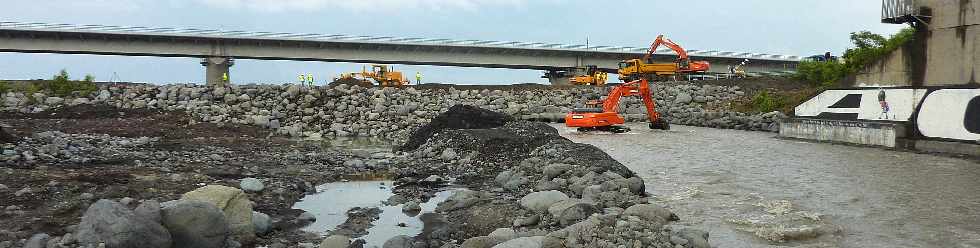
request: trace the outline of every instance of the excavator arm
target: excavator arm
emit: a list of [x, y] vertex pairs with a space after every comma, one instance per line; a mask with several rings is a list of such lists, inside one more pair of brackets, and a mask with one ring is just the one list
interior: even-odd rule
[[671, 40], [666, 38], [665, 39], [663, 35], [659, 35], [656, 39], [652, 44], [650, 48], [643, 58], [644, 61], [650, 61], [653, 55], [659, 47], [661, 45], [666, 46], [678, 54], [678, 61], [684, 61], [690, 59], [685, 49]]
[[621, 97], [625, 95], [627, 96], [640, 95], [644, 103], [649, 120], [651, 124], [660, 122], [659, 115], [656, 111], [655, 106], [649, 87], [649, 83], [646, 79], [642, 79], [619, 85], [614, 88], [603, 102], [603, 111], [614, 113], [618, 112], [618, 108]]

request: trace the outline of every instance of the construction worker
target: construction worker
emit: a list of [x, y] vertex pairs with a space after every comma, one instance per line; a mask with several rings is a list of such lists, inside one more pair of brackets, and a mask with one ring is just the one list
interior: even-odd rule
[[225, 74], [224, 72], [222, 76], [222, 80], [224, 83], [228, 83], [229, 81], [229, 76], [227, 72]]
[[301, 73], [301, 74], [298, 75], [299, 83], [302, 84], [306, 82], [306, 80], [305, 75]]
[[311, 73], [307, 75], [307, 85], [311, 88], [312, 88], [314, 84], [314, 80], [313, 73], [312, 75]]
[[419, 72], [417, 72], [416, 75], [416, 79], [417, 85], [420, 85], [421, 83], [422, 78], [422, 74]]

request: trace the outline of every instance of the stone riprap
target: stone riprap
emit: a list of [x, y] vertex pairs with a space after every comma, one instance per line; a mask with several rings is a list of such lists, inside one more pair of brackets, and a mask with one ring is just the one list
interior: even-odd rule
[[[34, 113], [61, 106], [84, 104], [103, 104], [129, 109], [145, 108], [186, 111], [202, 122], [248, 124], [271, 128], [284, 135], [301, 136], [370, 136], [403, 139], [410, 131], [456, 104], [470, 105], [511, 115], [519, 119], [530, 120], [559, 121], [572, 109], [606, 94], [606, 88], [588, 87], [539, 88], [497, 90], [467, 90], [424, 88], [366, 88], [342, 84], [334, 86], [308, 88], [296, 85], [238, 85], [215, 88], [197, 85], [134, 85], [107, 86], [88, 96], [69, 98], [52, 97], [39, 93], [28, 96], [22, 93], [8, 93], [0, 99], [0, 110]], [[746, 95], [740, 88], [686, 83], [664, 83], [653, 86], [658, 111], [673, 124], [754, 130], [776, 131], [778, 119], [786, 116], [779, 112], [750, 114], [732, 111], [731, 102]], [[620, 110], [629, 121], [645, 121], [645, 111], [640, 98], [627, 97], [622, 100]]]

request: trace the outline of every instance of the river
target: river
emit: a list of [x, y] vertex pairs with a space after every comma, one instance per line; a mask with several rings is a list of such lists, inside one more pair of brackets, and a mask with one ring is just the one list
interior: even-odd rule
[[648, 192], [656, 196], [654, 203], [666, 205], [682, 218], [674, 225], [695, 227], [710, 232], [710, 244], [721, 247], [980, 247], [980, 164], [975, 160], [876, 148], [780, 139], [773, 133], [727, 130], [674, 125], [670, 131], [650, 130], [643, 125], [632, 125], [632, 132], [624, 134], [579, 133], [560, 125], [555, 125], [564, 136], [574, 141], [597, 146], [640, 175], [646, 182]]

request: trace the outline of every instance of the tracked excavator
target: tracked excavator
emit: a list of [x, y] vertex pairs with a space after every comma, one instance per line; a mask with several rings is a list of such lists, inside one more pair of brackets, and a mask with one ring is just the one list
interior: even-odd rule
[[631, 131], [630, 128], [623, 126], [625, 122], [624, 118], [618, 113], [618, 108], [620, 100], [623, 96], [638, 96], [642, 98], [646, 109], [649, 122], [649, 128], [656, 129], [669, 130], [669, 123], [662, 119], [656, 111], [655, 102], [651, 96], [649, 81], [643, 78], [618, 85], [613, 88], [605, 99], [601, 101], [591, 101], [586, 104], [586, 108], [577, 108], [565, 116], [565, 122], [567, 127], [575, 127], [579, 132], [602, 131], [617, 133], [623, 133]]
[[[643, 78], [650, 80], [661, 80], [678, 75], [706, 72], [710, 69], [710, 63], [706, 61], [691, 61], [685, 49], [671, 40], [659, 35], [653, 43], [648, 51], [643, 58], [626, 60], [619, 63], [619, 68], [618, 72], [620, 79], [626, 82], [634, 81]], [[672, 63], [658, 63], [653, 61], [653, 55], [661, 45], [666, 46], [678, 54], [678, 58]]]

